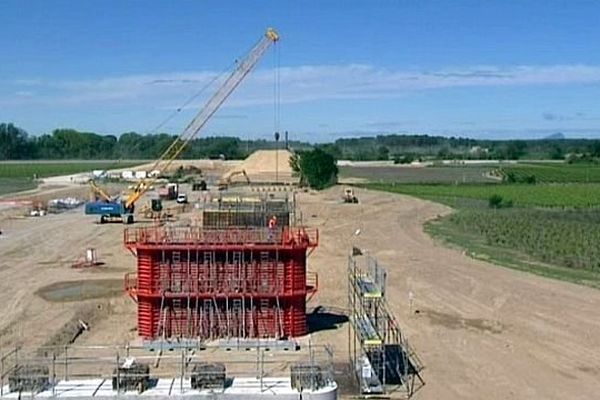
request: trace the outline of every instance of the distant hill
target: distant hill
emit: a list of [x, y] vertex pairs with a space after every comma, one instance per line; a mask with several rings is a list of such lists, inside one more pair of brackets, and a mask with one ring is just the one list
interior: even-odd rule
[[565, 139], [565, 135], [564, 134], [559, 132], [560, 133], [555, 133], [547, 136], [542, 139], [546, 140], [561, 140]]

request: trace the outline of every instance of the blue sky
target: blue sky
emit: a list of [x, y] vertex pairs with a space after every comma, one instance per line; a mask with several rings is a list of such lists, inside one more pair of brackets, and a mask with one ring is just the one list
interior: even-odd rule
[[[493, 1], [269, 1], [20, 1], [5, 0], [0, 3], [2, 30], [0, 37], [0, 121], [13, 122], [33, 134], [47, 133], [60, 126], [116, 135], [127, 131], [150, 132], [179, 106], [244, 53], [258, 40], [268, 26], [276, 27], [282, 38], [275, 51], [271, 50], [205, 128], [203, 135], [235, 135], [254, 138], [270, 138], [274, 130], [273, 71], [278, 55], [281, 83], [280, 130], [289, 130], [295, 139], [321, 141], [347, 136], [402, 132], [501, 138], [540, 137], [560, 131], [569, 137], [600, 137], [600, 6], [596, 1], [515, 0]], [[211, 88], [164, 126], [163, 131], [179, 133], [215, 87]]]

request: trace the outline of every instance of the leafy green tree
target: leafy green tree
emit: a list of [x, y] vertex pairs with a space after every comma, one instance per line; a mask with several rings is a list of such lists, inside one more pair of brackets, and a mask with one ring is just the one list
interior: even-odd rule
[[505, 152], [507, 159], [515, 160], [521, 158], [526, 152], [527, 145], [525, 141], [517, 140], [513, 140], [515, 141], [510, 141], [507, 145]]
[[565, 155], [564, 150], [560, 145], [556, 144], [551, 147], [549, 154], [550, 159], [557, 160], [561, 160], [565, 158]]
[[320, 146], [321, 149], [331, 155], [336, 159], [339, 159], [343, 157], [342, 155], [342, 151], [341, 150], [336, 144], [329, 143]]
[[299, 154], [298, 165], [301, 177], [301, 182], [315, 189], [323, 189], [336, 183], [338, 171], [335, 158], [330, 154], [319, 148], [309, 151], [305, 151]]
[[489, 198], [488, 203], [490, 208], [498, 209], [503, 208], [509, 208], [513, 207], [513, 201], [509, 199], [507, 200], [503, 199], [503, 197], [497, 194], [494, 194]]
[[383, 161], [389, 160], [389, 155], [390, 151], [388, 147], [384, 146], [379, 146], [377, 150], [377, 159]]
[[589, 146], [589, 152], [592, 157], [600, 157], [600, 140], [594, 140]]
[[396, 155], [394, 158], [394, 164], [409, 164], [413, 162], [415, 158], [414, 156], [410, 154], [405, 154], [407, 155]]
[[452, 153], [451, 153], [449, 148], [447, 147], [443, 147], [438, 151], [437, 158], [444, 160], [452, 157]]
[[28, 141], [27, 133], [23, 130], [14, 126], [13, 124], [6, 124], [2, 123], [0, 126], [0, 159], [25, 159], [31, 157], [31, 147]]
[[495, 208], [496, 209], [501, 208], [502, 203], [503, 199], [502, 196], [498, 195], [499, 194], [495, 194], [491, 196], [490, 195], [489, 202], [488, 200], [490, 209], [491, 208]]
[[299, 174], [301, 173], [300, 166], [300, 160], [299, 153], [292, 153], [292, 154], [289, 161], [290, 166], [294, 174]]

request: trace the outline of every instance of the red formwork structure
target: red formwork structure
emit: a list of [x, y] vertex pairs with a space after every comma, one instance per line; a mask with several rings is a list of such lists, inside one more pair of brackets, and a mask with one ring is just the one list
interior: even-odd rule
[[148, 227], [124, 230], [124, 245], [137, 256], [137, 273], [126, 275], [125, 288], [138, 303], [138, 333], [146, 340], [182, 338], [196, 338], [206, 340], [222, 338], [289, 338], [307, 334], [306, 313], [306, 297], [317, 290], [317, 274], [307, 273], [306, 257], [318, 244], [318, 230], [301, 227], [284, 227], [274, 230], [258, 228], [220, 230], [184, 227]]

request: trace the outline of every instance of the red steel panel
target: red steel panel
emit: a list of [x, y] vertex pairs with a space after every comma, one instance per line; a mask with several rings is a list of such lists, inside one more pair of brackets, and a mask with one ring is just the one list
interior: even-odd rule
[[132, 282], [134, 276], [128, 275], [126, 286], [138, 302], [138, 334], [147, 339], [181, 337], [212, 339], [224, 337], [263, 337], [276, 338], [301, 336], [307, 333], [306, 316], [307, 275], [306, 270], [306, 251], [318, 243], [318, 232], [300, 228], [285, 228], [275, 235], [262, 229], [232, 230], [205, 230], [193, 228], [140, 228], [125, 231], [125, 245], [138, 254], [137, 282]]

